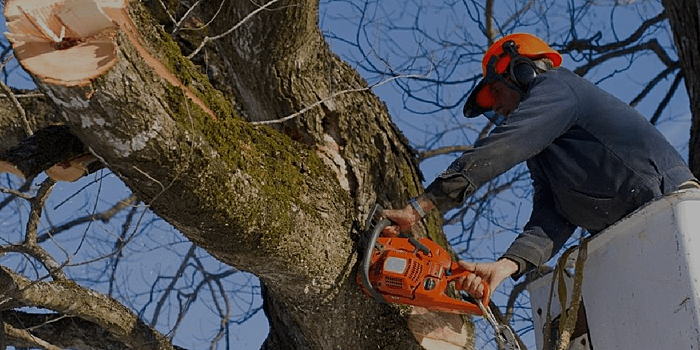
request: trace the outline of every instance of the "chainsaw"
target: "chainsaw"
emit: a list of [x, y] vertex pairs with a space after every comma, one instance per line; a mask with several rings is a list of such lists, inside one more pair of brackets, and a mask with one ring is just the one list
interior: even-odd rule
[[361, 269], [357, 276], [357, 282], [365, 294], [381, 302], [417, 306], [433, 311], [463, 314], [483, 315], [483, 306], [489, 304], [490, 290], [486, 282], [482, 282], [484, 287], [484, 295], [482, 299], [475, 302], [464, 299], [452, 298], [446, 294], [450, 283], [473, 273], [453, 261], [447, 251], [428, 238], [417, 239], [412, 236], [403, 234], [399, 237], [379, 237], [382, 230], [392, 224], [389, 220], [381, 217], [382, 207], [376, 203], [366, 220], [365, 231], [360, 246], [365, 248]]

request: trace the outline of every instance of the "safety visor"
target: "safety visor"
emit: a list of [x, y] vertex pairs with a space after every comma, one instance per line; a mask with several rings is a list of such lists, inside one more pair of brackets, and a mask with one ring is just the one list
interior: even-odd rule
[[477, 85], [470, 94], [463, 108], [463, 113], [466, 118], [473, 118], [479, 116], [485, 112], [491, 110], [495, 102], [494, 96], [492, 94], [490, 85], [498, 79], [489, 78], [491, 79], [483, 78]]
[[[486, 73], [484, 77], [471, 92], [463, 109], [464, 116], [468, 118], [473, 118], [479, 116], [485, 112], [491, 110], [495, 103], [495, 99], [492, 93], [491, 84], [497, 81], [504, 81], [505, 79], [499, 74], [497, 72], [496, 66], [499, 65], [510, 62], [510, 59], [505, 60], [500, 58], [508, 55], [504, 52], [497, 56], [495, 55], [491, 57], [486, 67]], [[500, 71], [504, 71], [508, 68], [507, 67], [500, 67]]]

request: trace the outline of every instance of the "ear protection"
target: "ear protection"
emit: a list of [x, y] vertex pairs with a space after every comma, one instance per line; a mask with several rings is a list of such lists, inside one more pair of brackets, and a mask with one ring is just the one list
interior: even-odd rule
[[530, 85], [537, 76], [539, 67], [530, 59], [519, 54], [517, 47], [514, 41], [510, 40], [503, 43], [502, 47], [505, 53], [511, 57], [507, 70], [509, 73], [509, 78], [523, 93], [527, 91]]

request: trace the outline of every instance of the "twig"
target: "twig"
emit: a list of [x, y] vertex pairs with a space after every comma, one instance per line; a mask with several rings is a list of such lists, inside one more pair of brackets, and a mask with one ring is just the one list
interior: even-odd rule
[[[33, 132], [27, 118], [26, 113], [24, 109], [17, 99], [12, 91], [5, 83], [0, 80], [0, 89], [4, 92], [6, 97], [9, 98], [19, 115], [23, 125], [25, 133], [29, 136], [33, 135]], [[0, 70], [2, 70], [10, 60], [14, 59], [14, 53], [5, 59], [0, 67]]]
[[[180, 30], [185, 21], [189, 19], [189, 18], [193, 12], [193, 10], [204, 0], [199, 0], [194, 4], [192, 5], [182, 17], [176, 24], [175, 27], [171, 33], [172, 36], [175, 36]], [[222, 6], [224, 2], [226, 1], [222, 1]]]
[[380, 86], [387, 83], [397, 79], [406, 78], [419, 78], [425, 76], [419, 75], [403, 75], [390, 78], [370, 86], [361, 88], [351, 89], [341, 91], [337, 92], [326, 98], [318, 101], [297, 112], [285, 117], [279, 119], [263, 121], [251, 122], [252, 125], [264, 125], [280, 123], [287, 121], [296, 117], [322, 104], [339, 96], [347, 93], [360, 92], [368, 91], [375, 87]]
[[[18, 99], [25, 98], [30, 98], [43, 97], [46, 95], [42, 93], [28, 93], [26, 94], [22, 94], [16, 95], [15, 93], [14, 97]], [[10, 98], [13, 96], [2, 94], [0, 94], [0, 98]]]
[[449, 146], [431, 150], [427, 150], [420, 153], [418, 157], [418, 161], [422, 161], [430, 158], [442, 155], [460, 152], [464, 152], [473, 148], [473, 146], [469, 145], [457, 145], [455, 146]]
[[280, 0], [273, 0], [268, 3], [260, 7], [249, 14], [234, 26], [222, 34], [216, 36], [210, 37], [208, 36], [204, 38], [202, 42], [197, 49], [187, 56], [188, 59], [192, 59], [208, 42], [219, 39], [231, 33], [255, 15]]
[[27, 200], [31, 200], [33, 197], [27, 194], [17, 190], [0, 187], [0, 193], [4, 193], [13, 195], [13, 196], [22, 198]]
[[170, 19], [174, 24], [177, 24], [177, 22], [174, 18], [170, 13], [168, 10], [167, 6], [165, 4], [162, 0], [159, 0], [159, 2], [164, 11]]
[[201, 30], [208, 27], [218, 16], [222, 9], [224, 4], [226, 3], [226, 0], [223, 0], [220, 5], [216, 12], [209, 21], [205, 24], [199, 27], [195, 28], [180, 28], [180, 30], [185, 31], [191, 30], [192, 31]]

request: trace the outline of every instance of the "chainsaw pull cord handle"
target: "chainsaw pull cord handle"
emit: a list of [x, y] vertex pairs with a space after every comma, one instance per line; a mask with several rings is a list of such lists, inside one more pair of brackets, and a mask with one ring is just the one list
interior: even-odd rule
[[[465, 278], [474, 273], [474, 272], [467, 270], [463, 267], [457, 262], [452, 262], [451, 267], [451, 272], [447, 279], [448, 283], [455, 281], [463, 277]], [[490, 304], [491, 291], [490, 287], [486, 281], [482, 279], [482, 285], [484, 288], [484, 294], [481, 300], [481, 304], [486, 306]], [[481, 316], [484, 316], [483, 311]]]
[[388, 303], [385, 298], [374, 289], [369, 278], [369, 268], [371, 264], [371, 260], [376, 242], [383, 229], [391, 225], [391, 221], [385, 218], [383, 218], [377, 222], [376, 220], [380, 217], [383, 210], [382, 206], [376, 203], [375, 205], [367, 217], [365, 226], [366, 230], [372, 229], [369, 241], [366, 247], [362, 265], [362, 281], [363, 285], [370, 293], [374, 299], [384, 303]]

